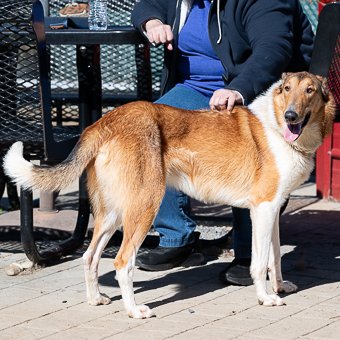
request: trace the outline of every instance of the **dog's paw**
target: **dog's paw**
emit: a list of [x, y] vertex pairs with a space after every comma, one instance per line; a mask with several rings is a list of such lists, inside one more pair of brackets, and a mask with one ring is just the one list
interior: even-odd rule
[[107, 305], [111, 303], [111, 299], [106, 295], [104, 294], [100, 294], [100, 295], [94, 298], [89, 298], [88, 301], [89, 304], [94, 306], [101, 305]]
[[128, 313], [129, 317], [134, 318], [142, 319], [149, 318], [155, 316], [154, 312], [147, 306], [145, 305], [137, 305], [132, 309], [128, 311]]
[[285, 305], [285, 303], [278, 295], [272, 294], [274, 295], [268, 295], [258, 300], [259, 304], [265, 306], [280, 306]]
[[274, 292], [277, 293], [291, 293], [296, 292], [298, 288], [296, 285], [289, 281], [283, 281], [279, 283], [278, 283], [277, 287], [273, 288]]

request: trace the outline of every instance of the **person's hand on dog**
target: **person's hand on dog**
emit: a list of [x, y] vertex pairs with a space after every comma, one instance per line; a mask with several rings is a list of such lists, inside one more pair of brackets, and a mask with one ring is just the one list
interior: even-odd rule
[[214, 92], [209, 102], [210, 108], [212, 110], [220, 110], [227, 109], [229, 112], [233, 109], [236, 104], [243, 104], [243, 99], [240, 93], [236, 91], [227, 89], [219, 89], [215, 91]]
[[151, 19], [144, 24], [144, 26], [146, 33], [148, 39], [150, 43], [156, 45], [161, 44], [165, 44], [165, 45], [168, 50], [173, 50], [172, 42], [173, 38], [173, 34], [170, 25], [167, 25], [163, 24], [160, 20], [156, 19]]

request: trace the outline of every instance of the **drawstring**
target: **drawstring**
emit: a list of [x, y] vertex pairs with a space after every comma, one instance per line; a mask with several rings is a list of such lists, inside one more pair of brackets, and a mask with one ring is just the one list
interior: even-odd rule
[[221, 42], [222, 38], [221, 19], [220, 21], [220, 0], [217, 0], [217, 19], [218, 25], [219, 37], [217, 41], [217, 45], [218, 44]]

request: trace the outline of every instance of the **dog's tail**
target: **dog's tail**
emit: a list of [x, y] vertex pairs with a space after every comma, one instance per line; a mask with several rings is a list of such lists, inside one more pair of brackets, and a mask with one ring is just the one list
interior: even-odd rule
[[89, 163], [96, 155], [101, 144], [100, 139], [96, 140], [91, 135], [87, 136], [86, 131], [85, 131], [74, 148], [66, 159], [58, 165], [50, 167], [35, 165], [26, 160], [23, 156], [23, 142], [15, 142], [4, 157], [3, 167], [6, 174], [16, 183], [26, 189], [37, 189], [47, 191], [57, 191], [68, 186], [70, 184], [77, 178], [78, 178]]

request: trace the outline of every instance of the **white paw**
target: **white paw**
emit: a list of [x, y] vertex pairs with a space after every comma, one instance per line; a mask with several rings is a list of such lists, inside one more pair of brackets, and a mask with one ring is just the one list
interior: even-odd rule
[[291, 293], [296, 292], [298, 288], [296, 285], [289, 281], [281, 281], [283, 282], [279, 282], [277, 286], [277, 289], [274, 288], [274, 291], [277, 293]]
[[280, 306], [285, 305], [285, 303], [279, 296], [274, 294], [275, 295], [267, 295], [262, 298], [259, 298], [259, 304], [265, 306]]
[[149, 318], [155, 316], [154, 312], [147, 306], [145, 305], [137, 305], [132, 309], [128, 311], [127, 312], [130, 318], [137, 318], [142, 319]]
[[101, 305], [107, 305], [111, 303], [111, 299], [106, 295], [104, 294], [100, 294], [100, 295], [94, 298], [89, 298], [88, 301], [89, 304], [94, 306]]

